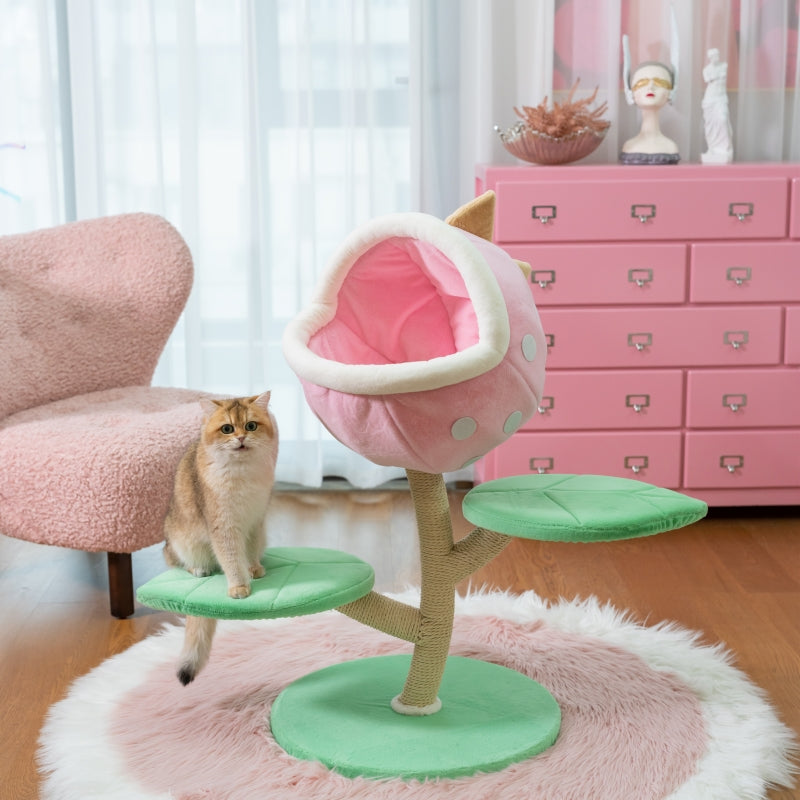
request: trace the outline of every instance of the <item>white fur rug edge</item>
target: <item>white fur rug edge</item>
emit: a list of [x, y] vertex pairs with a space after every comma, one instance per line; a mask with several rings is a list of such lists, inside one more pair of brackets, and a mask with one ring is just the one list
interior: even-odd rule
[[[654, 669], [675, 673], [696, 695], [703, 706], [710, 742], [695, 776], [664, 800], [764, 800], [770, 786], [791, 786], [797, 771], [797, 735], [780, 721], [764, 692], [733, 666], [733, 658], [723, 647], [700, 644], [700, 634], [669, 623], [647, 627], [608, 605], [602, 605], [594, 598], [548, 604], [531, 591], [520, 595], [479, 591], [457, 600], [457, 615], [498, 616], [522, 625], [540, 621], [561, 631], [597, 638], [638, 655]], [[150, 667], [164, 661], [173, 662], [181, 646], [183, 627], [171, 625], [108, 660], [74, 682], [67, 696], [50, 708], [41, 733], [38, 758], [43, 777], [42, 800], [173, 800], [170, 794], [151, 794], [125, 780], [125, 764], [109, 745], [109, 725], [116, 701], [140, 682]], [[234, 630], [241, 627], [286, 624], [287, 620], [221, 623], [220, 629]], [[393, 596], [416, 606], [419, 593], [411, 590]]]

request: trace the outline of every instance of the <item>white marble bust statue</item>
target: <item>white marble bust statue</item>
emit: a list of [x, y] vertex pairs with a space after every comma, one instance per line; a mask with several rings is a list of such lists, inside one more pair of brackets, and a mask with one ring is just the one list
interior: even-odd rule
[[727, 63], [720, 61], [719, 49], [714, 48], [707, 50], [708, 62], [703, 71], [706, 88], [702, 103], [705, 137], [708, 150], [701, 155], [702, 163], [730, 163], [733, 159], [732, 130], [729, 115], [727, 88]]

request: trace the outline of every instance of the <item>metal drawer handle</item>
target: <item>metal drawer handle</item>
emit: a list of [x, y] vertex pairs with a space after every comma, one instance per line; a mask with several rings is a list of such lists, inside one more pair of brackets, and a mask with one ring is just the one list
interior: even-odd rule
[[545, 334], [546, 345], [548, 350], [552, 349], [555, 345], [555, 334]]
[[643, 394], [641, 395], [626, 395], [625, 401], [626, 403], [626, 407], [631, 408], [637, 413], [641, 413], [642, 410], [650, 406], [650, 394]]
[[634, 346], [638, 351], [642, 351], [648, 347], [652, 346], [653, 338], [652, 333], [630, 333], [627, 340], [628, 346]]
[[643, 224], [656, 216], [656, 204], [633, 204], [631, 207], [631, 218], [637, 218]]
[[744, 457], [741, 455], [722, 455], [720, 458], [720, 467], [726, 469], [731, 474], [735, 473], [736, 469], [741, 469], [744, 465]]
[[625, 469], [630, 469], [634, 474], [638, 474], [642, 469], [646, 469], [649, 465], [649, 458], [646, 456], [626, 456], [624, 460], [624, 465]]
[[540, 414], [545, 414], [554, 408], [554, 398], [551, 396], [543, 396], [540, 402], [537, 407], [537, 412]]
[[724, 342], [726, 345], [730, 345], [737, 350], [749, 342], [749, 332], [745, 330], [746, 331], [724, 331]]
[[542, 224], [546, 224], [551, 220], [557, 218], [557, 207], [554, 205], [543, 205], [539, 206], [532, 206], [532, 218], [538, 219]]
[[529, 462], [529, 467], [531, 471], [539, 472], [537, 474], [545, 474], [554, 468], [554, 459], [551, 457], [532, 457]]
[[747, 405], [747, 394], [726, 394], [722, 396], [722, 405], [729, 408], [734, 412], [736, 412]]
[[741, 223], [747, 218], [753, 216], [754, 212], [754, 204], [751, 202], [735, 202], [729, 204], [729, 210], [728, 212], [729, 216], [735, 216]]
[[648, 283], [653, 282], [653, 270], [649, 268], [633, 268], [628, 271], [628, 282], [634, 282], [639, 287], [643, 287]]
[[531, 283], [537, 283], [543, 289], [556, 282], [556, 272], [553, 270], [534, 270], [531, 274]]
[[736, 285], [741, 286], [745, 282], [750, 280], [753, 272], [749, 266], [730, 266], [726, 271], [726, 280], [733, 281]]

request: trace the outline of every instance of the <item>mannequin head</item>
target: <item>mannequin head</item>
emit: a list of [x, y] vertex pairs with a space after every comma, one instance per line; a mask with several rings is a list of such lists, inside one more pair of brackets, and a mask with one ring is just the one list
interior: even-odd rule
[[630, 84], [634, 102], [640, 109], [661, 109], [671, 98], [674, 83], [672, 70], [666, 65], [660, 62], [644, 62], [637, 67], [632, 76]]

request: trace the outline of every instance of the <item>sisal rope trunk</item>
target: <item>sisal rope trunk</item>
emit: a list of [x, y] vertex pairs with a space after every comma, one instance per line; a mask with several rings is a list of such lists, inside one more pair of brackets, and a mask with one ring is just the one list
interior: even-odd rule
[[439, 706], [437, 696], [450, 647], [455, 609], [455, 593], [457, 583], [496, 556], [510, 540], [507, 536], [480, 528], [474, 529], [470, 535], [454, 544], [447, 492], [442, 475], [407, 470], [419, 536], [421, 567], [421, 595], [418, 609], [390, 599], [374, 592], [352, 603], [339, 607], [339, 611], [363, 623], [414, 644], [414, 650], [408, 675], [403, 691], [393, 706], [403, 714], [433, 713]]

